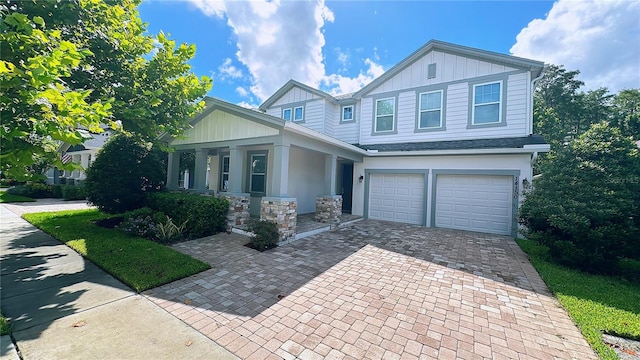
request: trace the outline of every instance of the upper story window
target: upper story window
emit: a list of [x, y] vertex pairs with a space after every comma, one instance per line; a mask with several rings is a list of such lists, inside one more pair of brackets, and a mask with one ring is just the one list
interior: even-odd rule
[[250, 154], [249, 173], [249, 192], [253, 194], [260, 194], [264, 195], [266, 192], [266, 182], [267, 160], [267, 154], [263, 153], [258, 154]]
[[293, 121], [297, 121], [296, 122], [304, 120], [304, 107], [300, 106], [301, 107], [295, 107], [293, 111], [294, 117], [293, 116]]
[[220, 170], [220, 191], [228, 191], [229, 187], [229, 165], [230, 157], [229, 155], [225, 155], [221, 157]]
[[287, 108], [282, 110], [282, 118], [287, 121], [292, 121], [299, 122], [304, 120], [304, 108], [303, 106], [299, 106], [297, 107], [291, 108]]
[[282, 116], [283, 119], [287, 121], [291, 121], [292, 115], [292, 109], [290, 108], [286, 108], [288, 109], [283, 109]]
[[391, 132], [395, 130], [395, 98], [376, 99], [375, 108], [375, 117], [374, 132]]
[[494, 124], [502, 122], [502, 82], [493, 82], [495, 83], [490, 83], [475, 85], [473, 86], [472, 125], [489, 124]]
[[351, 105], [347, 106], [343, 106], [342, 109], [341, 122], [347, 122], [355, 120], [354, 107], [354, 105]]
[[443, 91], [435, 91], [431, 92], [421, 93], [419, 97], [420, 104], [418, 129], [423, 129], [438, 128], [442, 127], [442, 121]]

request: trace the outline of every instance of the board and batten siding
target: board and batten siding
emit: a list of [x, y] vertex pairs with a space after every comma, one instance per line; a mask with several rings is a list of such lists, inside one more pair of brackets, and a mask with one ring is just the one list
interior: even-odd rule
[[360, 144], [373, 144], [457, 140], [485, 138], [515, 137], [528, 135], [527, 125], [528, 121], [527, 117], [528, 79], [527, 73], [516, 73], [508, 76], [506, 83], [507, 88], [506, 99], [503, 99], [503, 106], [506, 106], [506, 126], [469, 128], [470, 110], [470, 86], [468, 82], [453, 83], [446, 86], [446, 105], [445, 131], [415, 132], [416, 123], [417, 91], [413, 90], [398, 93], [397, 98], [397, 112], [396, 127], [397, 133], [385, 135], [372, 135], [374, 117], [373, 112], [374, 103], [371, 97], [362, 98], [361, 106]]
[[[517, 70], [504, 65], [487, 62], [476, 59], [438, 51], [431, 51], [368, 93], [368, 95], [372, 95], [412, 88], [468, 79], [482, 76], [502, 73]], [[428, 64], [436, 63], [436, 77], [428, 79]]]
[[307, 101], [319, 98], [321, 98], [317, 95], [297, 87], [294, 87], [286, 93], [270, 106], [273, 107], [280, 106], [285, 109], [287, 104]]
[[201, 143], [239, 139], [276, 135], [279, 134], [279, 130], [241, 117], [218, 110], [214, 110], [191, 127], [190, 129], [186, 130], [183, 137], [172, 140], [169, 144], [174, 145]]

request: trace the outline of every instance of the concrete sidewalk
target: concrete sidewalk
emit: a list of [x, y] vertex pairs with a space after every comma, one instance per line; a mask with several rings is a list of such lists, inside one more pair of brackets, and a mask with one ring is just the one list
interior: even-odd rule
[[[4, 335], [0, 340], [0, 359], [18, 359], [18, 351], [24, 360], [39, 359], [80, 359], [95, 358], [140, 359], [235, 359], [236, 357], [211, 340], [135, 292], [67, 247], [20, 218], [16, 213], [31, 212], [16, 205], [0, 205], [0, 294], [2, 314], [10, 320], [13, 327], [12, 338]], [[29, 210], [41, 211], [42, 207], [30, 204]]]

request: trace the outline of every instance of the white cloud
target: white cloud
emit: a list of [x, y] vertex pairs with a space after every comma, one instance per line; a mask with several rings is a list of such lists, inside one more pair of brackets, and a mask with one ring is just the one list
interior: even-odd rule
[[516, 42], [510, 50], [513, 55], [540, 60], [550, 64], [563, 65], [568, 70], [580, 70], [579, 80], [584, 81], [587, 89], [606, 87], [613, 93], [625, 88], [640, 88], [640, 23], [639, 19], [640, 9], [640, 1], [582, 1], [560, 0], [555, 3], [545, 19], [535, 19], [517, 35]]
[[219, 78], [224, 81], [228, 79], [238, 79], [243, 77], [242, 70], [232, 65], [232, 61], [230, 58], [226, 58], [223, 63], [223, 64], [218, 67], [220, 73]]
[[249, 92], [244, 87], [240, 86], [237, 86], [235, 90], [237, 94], [243, 97], [245, 97], [249, 96]]
[[329, 75], [323, 80], [323, 84], [331, 94], [336, 95], [354, 92], [360, 89], [382, 74], [384, 70], [382, 66], [367, 58], [365, 59], [365, 63], [368, 67], [366, 71], [360, 73], [357, 77], [353, 78], [336, 74]]
[[[236, 57], [246, 68], [250, 76], [246, 76], [251, 83], [248, 89], [259, 101], [263, 101], [288, 81], [292, 79], [317, 88], [323, 85], [329, 85], [333, 92], [347, 92], [354, 91], [355, 86], [362, 86], [378, 75], [379, 65], [368, 59], [364, 64], [370, 68], [355, 78], [350, 78], [333, 74], [327, 76], [322, 51], [326, 41], [322, 29], [325, 23], [334, 21], [334, 15], [322, 0], [308, 1], [224, 1], [190, 0], [192, 4], [209, 16], [216, 16], [227, 20], [227, 24], [232, 30], [237, 46]], [[343, 57], [345, 62], [350, 59]], [[223, 72], [222, 66], [219, 70]]]

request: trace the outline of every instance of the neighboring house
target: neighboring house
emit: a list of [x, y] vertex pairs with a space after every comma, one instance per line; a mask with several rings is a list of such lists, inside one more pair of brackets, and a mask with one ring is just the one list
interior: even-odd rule
[[251, 214], [277, 221], [284, 239], [294, 235], [296, 214], [315, 213], [318, 220], [336, 223], [342, 211], [365, 217], [420, 225], [512, 235], [517, 234], [517, 217], [523, 184], [532, 181], [532, 164], [539, 153], [549, 151], [549, 146], [540, 136], [532, 135], [532, 115], [534, 83], [541, 75], [544, 63], [437, 41], [431, 41], [356, 93], [334, 96], [292, 80], [287, 83], [260, 106], [261, 112], [246, 109], [216, 99], [206, 98], [206, 109], [192, 121], [192, 128], [180, 139], [166, 139], [176, 150], [169, 158], [168, 187], [177, 188], [179, 151], [195, 151], [194, 189], [202, 191], [208, 189], [231, 199], [236, 224], [241, 224], [245, 216], [239, 213], [248, 205]]
[[[74, 145], [67, 143], [63, 143], [57, 148], [63, 163], [73, 162], [79, 164], [86, 170], [95, 160], [99, 151], [110, 138], [113, 133], [109, 128], [105, 128], [103, 132], [97, 134], [91, 133], [85, 130], [79, 130], [85, 139], [82, 144]], [[47, 171], [47, 183], [52, 184], [60, 184], [79, 185], [87, 178], [84, 170], [61, 170], [54, 168]]]

